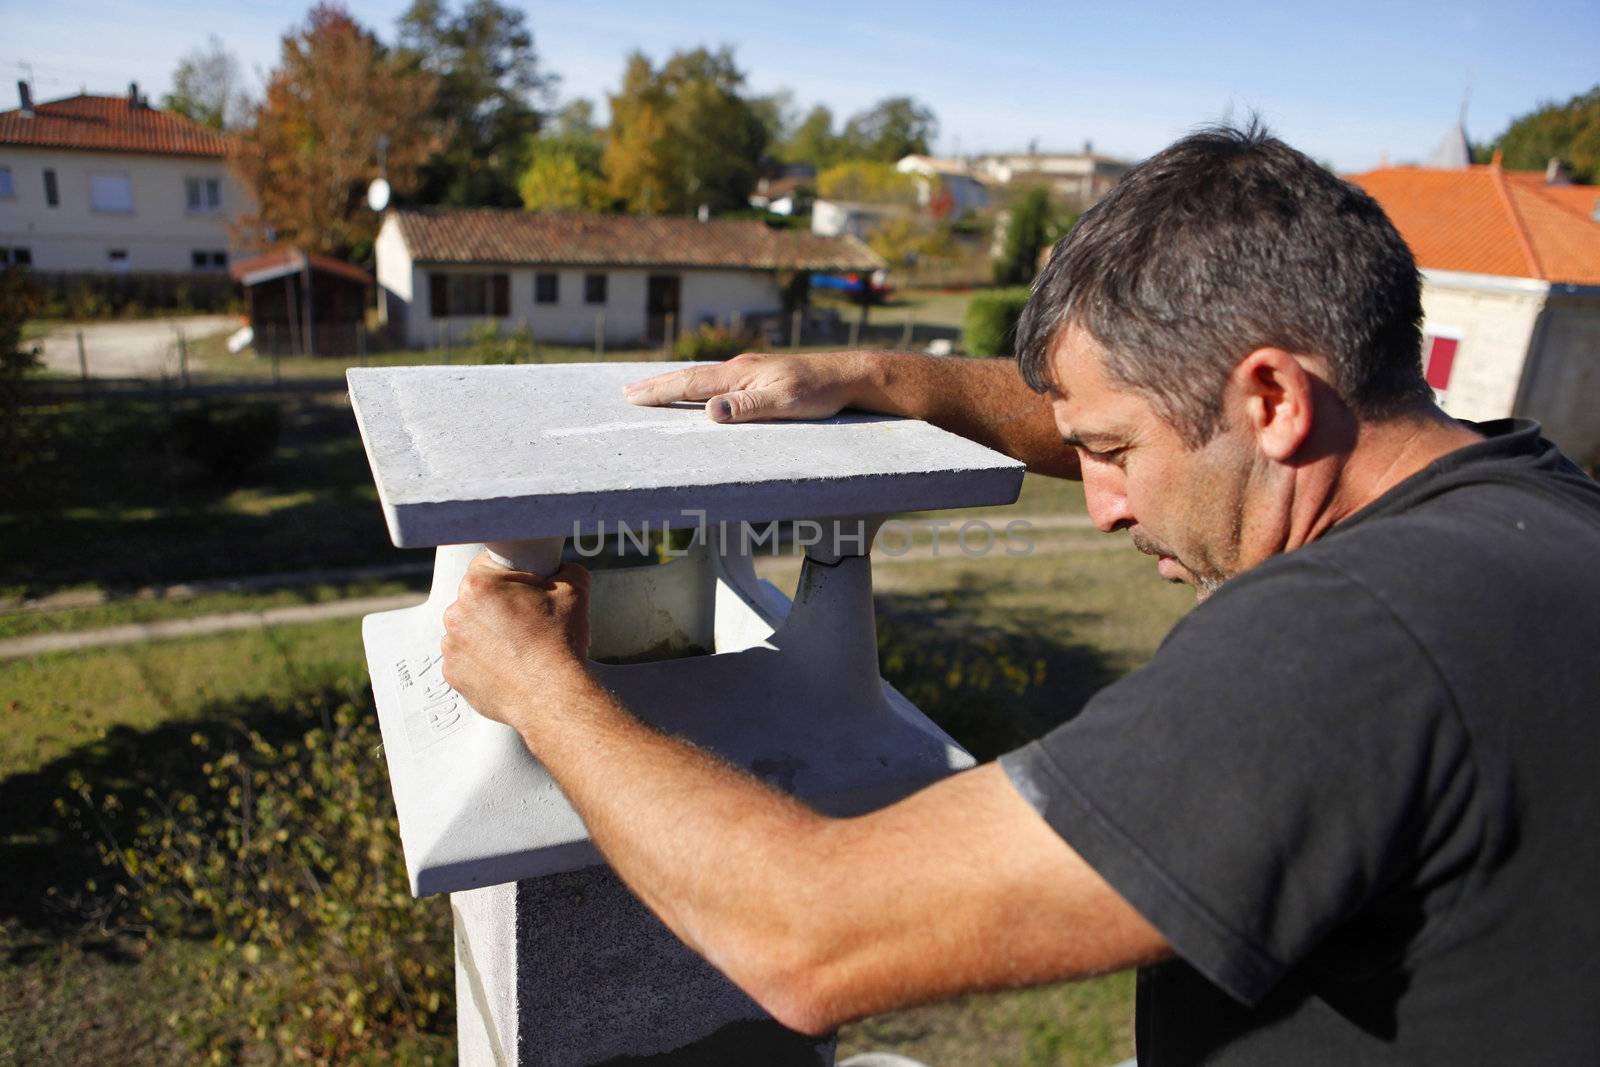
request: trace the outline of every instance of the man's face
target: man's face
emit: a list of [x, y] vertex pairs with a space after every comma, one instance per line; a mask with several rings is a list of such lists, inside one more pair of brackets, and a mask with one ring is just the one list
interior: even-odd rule
[[1126, 528], [1136, 549], [1158, 557], [1157, 572], [1169, 581], [1189, 583], [1201, 600], [1246, 566], [1246, 502], [1258, 456], [1247, 437], [1226, 427], [1200, 448], [1188, 449], [1178, 434], [1145, 397], [1113, 382], [1104, 373], [1100, 345], [1080, 328], [1071, 325], [1060, 334], [1050, 358], [1056, 387], [1052, 400], [1056, 423], [1064, 439], [1078, 452], [1089, 515], [1105, 533]]

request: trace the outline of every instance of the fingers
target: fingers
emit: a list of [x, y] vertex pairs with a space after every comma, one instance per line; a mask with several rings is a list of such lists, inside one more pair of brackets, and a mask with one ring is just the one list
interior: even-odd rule
[[707, 413], [712, 420], [721, 423], [738, 423], [785, 417], [786, 399], [773, 389], [747, 389], [726, 393], [709, 399], [706, 406]]
[[725, 364], [717, 366], [698, 366], [672, 372], [629, 384], [624, 387], [624, 396], [633, 404], [644, 406], [658, 406], [684, 401], [703, 401], [737, 386], [740, 371]]

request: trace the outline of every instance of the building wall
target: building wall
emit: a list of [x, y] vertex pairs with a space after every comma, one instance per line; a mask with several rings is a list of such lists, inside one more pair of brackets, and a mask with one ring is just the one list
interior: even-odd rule
[[1529, 364], [1528, 379], [1516, 413], [1538, 420], [1549, 437], [1571, 458], [1592, 468], [1600, 464], [1600, 290], [1568, 294], [1552, 291]]
[[416, 272], [410, 254], [394, 217], [388, 215], [381, 224], [374, 245], [379, 321], [390, 324], [396, 336], [409, 345], [416, 345], [408, 332], [407, 323], [410, 306], [415, 292]]
[[[403, 322], [400, 333], [411, 347], [433, 347], [443, 342], [464, 344], [474, 326], [496, 321], [505, 332], [526, 325], [536, 339], [547, 344], [593, 345], [599, 312], [604, 312], [603, 327], [607, 347], [643, 347], [648, 331], [647, 311], [648, 277], [657, 274], [674, 274], [680, 278], [679, 329], [690, 328], [706, 319], [724, 323], [733, 315], [776, 311], [782, 306], [778, 286], [772, 272], [727, 270], [551, 269], [558, 277], [558, 301], [552, 305], [536, 303], [535, 275], [545, 271], [524, 267], [414, 265], [397, 255], [381, 231], [377, 248], [378, 276], [392, 321]], [[430, 277], [435, 273], [507, 273], [509, 284], [509, 315], [498, 319], [492, 316], [456, 316], [434, 319], [429, 306]], [[585, 302], [585, 276], [592, 273], [607, 275], [607, 300], [603, 306]]]
[[1546, 301], [1546, 284], [1516, 279], [1494, 279], [1483, 276], [1457, 276], [1445, 279], [1431, 273], [1425, 275], [1423, 298], [1426, 332], [1458, 337], [1459, 344], [1442, 407], [1454, 417], [1477, 421], [1508, 417], [1515, 407], [1534, 328]]
[[[33, 268], [42, 271], [101, 272], [113, 269], [107, 253], [113, 249], [127, 251], [126, 271], [187, 272], [193, 270], [193, 251], [227, 251], [230, 259], [240, 251], [229, 237], [227, 222], [248, 208], [247, 194], [219, 159], [27, 148], [0, 146], [0, 165], [10, 169], [15, 196], [0, 199], [0, 248], [24, 247], [30, 250]], [[90, 176], [98, 174], [120, 174], [129, 177], [134, 210], [125, 213], [97, 211], [90, 204]], [[220, 210], [193, 212], [187, 208], [185, 178], [218, 179], [223, 183]], [[55, 170], [59, 198], [56, 208], [47, 205], [43, 175], [46, 168]]]

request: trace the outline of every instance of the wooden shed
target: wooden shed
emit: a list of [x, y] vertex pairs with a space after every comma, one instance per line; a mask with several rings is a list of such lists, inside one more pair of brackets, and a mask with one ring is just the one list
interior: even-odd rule
[[296, 248], [282, 248], [232, 264], [231, 273], [244, 287], [256, 352], [265, 355], [283, 356], [294, 355], [343, 356], [362, 354], [365, 346], [365, 313], [374, 281], [371, 275], [353, 264]]

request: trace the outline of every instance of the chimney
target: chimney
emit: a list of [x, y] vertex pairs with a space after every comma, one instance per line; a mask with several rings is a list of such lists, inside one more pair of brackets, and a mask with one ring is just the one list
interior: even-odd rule
[[137, 82], [129, 82], [128, 103], [130, 109], [138, 109], [141, 105], [141, 99], [139, 93]]
[[20, 103], [20, 109], [23, 115], [31, 117], [35, 114], [35, 109], [31, 94], [31, 88], [27, 80], [19, 80], [17, 84]]
[[1548, 161], [1545, 173], [1545, 185], [1569, 185], [1571, 181], [1561, 160], [1552, 156]]

